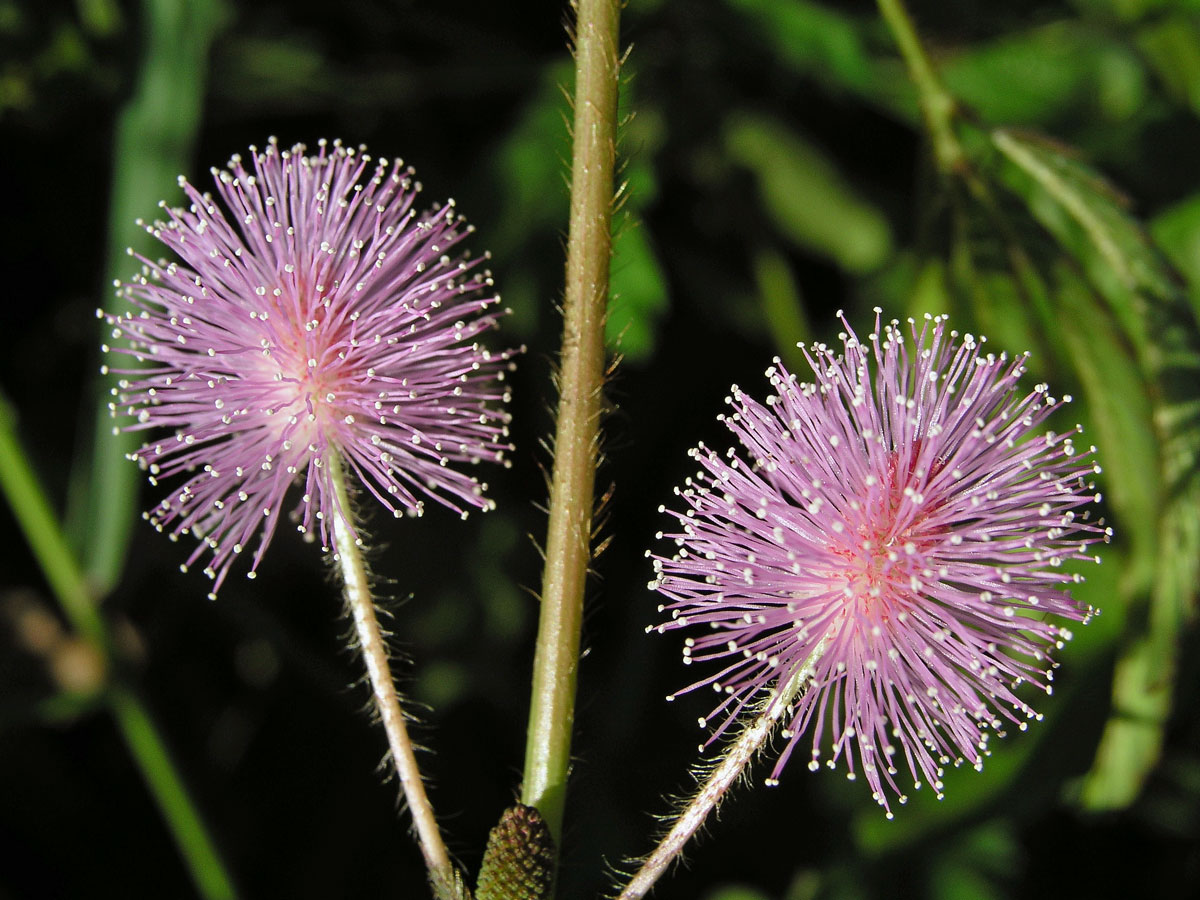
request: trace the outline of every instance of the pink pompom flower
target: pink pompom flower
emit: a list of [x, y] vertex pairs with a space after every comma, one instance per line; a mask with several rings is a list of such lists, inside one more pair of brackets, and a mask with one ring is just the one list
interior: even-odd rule
[[214, 596], [237, 556], [258, 536], [248, 575], [252, 578], [278, 525], [293, 483], [303, 489], [294, 513], [299, 531], [330, 546], [332, 513], [339, 511], [329, 469], [340, 465], [394, 515], [421, 514], [427, 497], [461, 513], [491, 506], [479, 481], [461, 465], [503, 460], [508, 444], [505, 377], [512, 351], [492, 353], [479, 340], [497, 324], [495, 294], [489, 273], [455, 248], [472, 230], [449, 202], [422, 213], [414, 207], [421, 186], [401, 160], [374, 159], [364, 151], [322, 141], [312, 156], [302, 144], [282, 150], [273, 138], [262, 152], [252, 146], [249, 167], [236, 154], [224, 170], [213, 169], [217, 196], [203, 194], [181, 177], [188, 208], [165, 209], [166, 220], [143, 226], [179, 258], [175, 261], [141, 259], [142, 274], [117, 288], [132, 309], [119, 315], [97, 311], [113, 325], [111, 353], [131, 356], [142, 365], [112, 369], [120, 378], [111, 410], [135, 419], [128, 429], [172, 433], [152, 439], [130, 456], [158, 480], [176, 477], [184, 482], [145, 516], [173, 538], [191, 533], [201, 541], [184, 568], [208, 552]]
[[721, 418], [742, 445], [722, 456], [703, 446], [691, 451], [703, 470], [676, 492], [683, 502], [674, 534], [675, 555], [652, 555], [656, 576], [650, 586], [665, 597], [670, 619], [653, 629], [698, 631], [684, 641], [684, 661], [717, 667], [680, 693], [708, 686], [722, 698], [701, 724], [717, 721], [711, 740], [724, 733], [747, 705], [754, 709], [799, 677], [803, 682], [783, 719], [786, 743], [769, 780], [774, 781], [801, 741], [811, 740], [810, 769], [843, 761], [850, 779], [861, 773], [890, 818], [889, 792], [905, 802], [896, 777], [901, 766], [940, 795], [946, 763], [982, 765], [989, 735], [1038, 715], [1015, 691], [1023, 681], [1050, 693], [1052, 652], [1071, 636], [1065, 621], [1086, 621], [1092, 612], [1073, 601], [1068, 588], [1083, 579], [1063, 563], [1095, 559], [1093, 545], [1111, 533], [1088, 515], [1098, 496], [1092, 483], [1095, 447], [1079, 453], [1070, 435], [1040, 429], [1060, 403], [1040, 384], [1027, 394], [1018, 387], [1025, 360], [984, 352], [982, 339], [947, 329], [944, 317], [881, 327], [878, 309], [874, 331], [862, 343], [846, 322], [838, 352], [822, 344], [803, 349], [816, 383], [802, 384], [776, 360], [767, 373], [775, 392], [763, 406], [735, 386], [727, 400], [734, 412]]

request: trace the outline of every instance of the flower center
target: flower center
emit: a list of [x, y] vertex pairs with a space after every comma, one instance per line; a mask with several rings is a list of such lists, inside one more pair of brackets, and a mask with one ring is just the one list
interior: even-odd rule
[[938, 530], [927, 528], [924, 489], [945, 464], [945, 460], [934, 460], [927, 475], [918, 466], [922, 442], [918, 438], [906, 463], [898, 451], [890, 452], [884, 477], [870, 491], [853, 538], [839, 553], [845, 560], [844, 574], [848, 595], [853, 598], [849, 605], [861, 612], [871, 612], [887, 621], [889, 610], [902, 598], [911, 597], [918, 588], [921, 574], [927, 567], [926, 554], [938, 544]]
[[[307, 323], [288, 322], [288, 328], [274, 330], [266, 340], [271, 342], [256, 359], [258, 363], [257, 382], [263, 386], [259, 408], [284, 443], [284, 450], [295, 448], [299, 450], [324, 443], [319, 438], [333, 434], [337, 421], [347, 416], [338, 403], [339, 394], [345, 391], [347, 384], [334, 353], [328, 349], [328, 335], [323, 335], [320, 322], [314, 320]], [[275, 314], [283, 318], [289, 313], [281, 310]]]

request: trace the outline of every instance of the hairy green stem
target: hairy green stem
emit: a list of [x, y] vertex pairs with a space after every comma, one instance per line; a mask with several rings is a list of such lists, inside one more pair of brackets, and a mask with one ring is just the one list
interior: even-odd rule
[[966, 155], [953, 129], [953, 119], [957, 103], [940, 81], [918, 35], [914, 24], [902, 0], [877, 0], [878, 7], [895, 40], [918, 92], [920, 108], [933, 145], [934, 155], [940, 171], [944, 174], [959, 172], [966, 164]]
[[605, 357], [604, 325], [609, 289], [619, 61], [618, 48], [619, 0], [578, 0], [575, 34], [576, 59], [571, 194], [558, 407], [539, 627], [535, 653], [522, 802], [539, 810], [556, 842], [560, 838], [569, 765], [585, 582], [591, 556], [592, 521]]
[[455, 898], [458, 881], [424, 785], [390, 668], [388, 652], [378, 619], [362, 552], [362, 542], [356, 535], [351, 519], [351, 509], [343, 460], [334, 452], [327, 461], [337, 503], [333, 516], [334, 558], [343, 580], [345, 602], [353, 619], [360, 649], [370, 680], [374, 702], [387, 737], [393, 763], [412, 817], [417, 838], [436, 898]]
[[767, 698], [752, 722], [732, 741], [691, 800], [675, 820], [670, 829], [620, 894], [617, 900], [636, 900], [645, 896], [670, 865], [679, 858], [685, 846], [707, 819], [708, 815], [717, 808], [765, 744], [780, 720], [803, 691], [825, 649], [828, 638], [821, 641], [806, 662], [790, 676], [785, 684]]
[[[112, 639], [90, 593], [82, 571], [16, 438], [12, 411], [4, 397], [0, 396], [0, 487], [72, 629], [99, 651], [112, 677]], [[103, 692], [124, 741], [171, 832], [199, 894], [207, 900], [232, 900], [237, 893], [170, 757], [164, 741], [140, 698], [118, 680]]]

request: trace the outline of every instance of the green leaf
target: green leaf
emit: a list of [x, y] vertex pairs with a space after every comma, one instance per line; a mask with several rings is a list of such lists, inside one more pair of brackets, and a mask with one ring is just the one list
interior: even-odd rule
[[1110, 123], [1126, 120], [1141, 111], [1147, 98], [1148, 87], [1144, 70], [1125, 40], [1107, 39], [1102, 33], [1069, 19], [1044, 25], [978, 46], [942, 61], [941, 72], [950, 91], [988, 121], [1044, 126], [1071, 116], [1081, 121]]
[[121, 10], [116, 0], [78, 0], [77, 5], [78, 14], [82, 25], [89, 34], [99, 37], [109, 37], [115, 35], [123, 25], [123, 18]]
[[1067, 266], [1058, 266], [1055, 297], [1059, 311], [1059, 332], [1085, 395], [1090, 427], [1085, 431], [1088, 440], [1094, 440], [1101, 449], [1108, 498], [1120, 513], [1122, 539], [1129, 542], [1134, 569], [1146, 573], [1153, 568], [1157, 551], [1158, 498], [1163, 496], [1162, 476], [1154, 430], [1150, 392], [1127, 342], [1123, 340], [1115, 323], [1083, 281]]
[[1189, 296], [1194, 310], [1200, 316], [1200, 193], [1185, 198], [1162, 212], [1150, 222], [1151, 234], [1171, 262], [1186, 278]]
[[772, 900], [769, 896], [760, 891], [750, 887], [730, 885], [718, 888], [704, 895], [704, 900]]
[[869, 96], [878, 93], [882, 79], [862, 36], [862, 26], [855, 20], [824, 5], [804, 0], [727, 0], [728, 4], [754, 24], [763, 42], [773, 50], [784, 63], [794, 70], [817, 78], [824, 83]]
[[613, 245], [613, 261], [610, 279], [611, 298], [606, 323], [606, 341], [612, 351], [621, 353], [626, 362], [635, 364], [646, 360], [654, 353], [658, 323], [669, 307], [665, 275], [650, 243], [645, 227], [640, 221], [628, 221], [615, 233]]
[[1172, 704], [1172, 682], [1157, 675], [1162, 666], [1156, 641], [1149, 635], [1124, 650], [1116, 666], [1113, 685], [1113, 713], [1106, 724], [1092, 767], [1081, 787], [1080, 802], [1086, 808], [1096, 810], [1120, 809], [1129, 806], [1139, 795], [1144, 784], [1160, 757], [1163, 743], [1163, 729]]
[[1016, 841], [1004, 822], [991, 822], [953, 838], [936, 859], [931, 872], [931, 896], [948, 900], [1000, 900], [1007, 895], [997, 884], [1019, 868], [1020, 852]]
[[782, 231], [799, 246], [833, 260], [849, 272], [864, 273], [879, 267], [892, 252], [892, 237], [889, 224], [881, 212], [857, 193], [825, 153], [775, 119], [735, 114], [726, 121], [724, 140], [729, 157], [755, 174], [764, 206]]
[[565, 186], [568, 173], [566, 162], [570, 152], [568, 129], [564, 119], [568, 106], [562, 86], [570, 83], [572, 68], [568, 60], [545, 67], [540, 85], [520, 114], [516, 123], [493, 155], [497, 172], [496, 179], [502, 195], [500, 221], [521, 223], [520, 227], [500, 230], [492, 239], [491, 246], [497, 256], [511, 255], [528, 234], [542, 227], [560, 228], [567, 215], [568, 193]]
[[[178, 196], [177, 176], [188, 167], [203, 102], [208, 69], [207, 57], [210, 44], [226, 20], [227, 10], [222, 0], [144, 0], [145, 57], [133, 95], [120, 115], [114, 140], [112, 198], [109, 213], [108, 281], [98, 303], [115, 315], [127, 311], [127, 305], [111, 295], [112, 280], [129, 278], [136, 271], [125, 251], [131, 245], [153, 257], [155, 243], [134, 223], [139, 217], [152, 218], [161, 199]], [[84, 452], [77, 457], [71, 477], [68, 532], [81, 551], [87, 578], [101, 597], [115, 586], [125, 560], [132, 525], [139, 472], [125, 457], [138, 444], [136, 435], [125, 431], [114, 437], [108, 407], [116, 375], [98, 377], [93, 386], [97, 422], [90, 441], [82, 442]], [[102, 336], [107, 338], [109, 325], [103, 325]]]
[[1200, 112], [1200, 33], [1195, 16], [1173, 16], [1149, 23], [1138, 30], [1136, 44], [1173, 100], [1187, 106], [1194, 112]]
[[[1192, 306], [1170, 268], [1108, 184], [1058, 146], [998, 129], [990, 136], [1002, 160], [996, 175], [1072, 258], [1095, 295], [1102, 298], [1147, 383], [1161, 489], [1153, 499], [1156, 515], [1154, 581], [1145, 595], [1133, 599], [1148, 606], [1144, 629], [1131, 637], [1114, 681], [1114, 712], [1083, 793], [1084, 802], [1095, 807], [1124, 805], [1134, 797], [1155, 760], [1170, 703], [1181, 627], [1194, 616], [1200, 572], [1200, 352], [1200, 334]], [[1139, 698], [1154, 698], [1151, 706], [1131, 712], [1123, 708]], [[1143, 729], [1129, 729], [1130, 716], [1141, 722]], [[1122, 518], [1132, 523], [1133, 510], [1126, 509]]]
[[1182, 384], [1171, 365], [1184, 364], [1200, 369], [1200, 334], [1179, 283], [1140, 225], [1127, 213], [1124, 198], [1098, 174], [1075, 159], [1068, 149], [1029, 135], [1001, 129], [991, 132], [992, 143], [1005, 162], [997, 170], [1001, 183], [1024, 201], [1032, 214], [1080, 264], [1096, 289], [1104, 296], [1136, 348], [1150, 377], [1172, 376], [1168, 386], [1184, 394], [1200, 397], [1200, 386]]
[[881, 269], [864, 280], [861, 289], [861, 306], [868, 308], [879, 306], [889, 314], [919, 318], [926, 314], [939, 315], [955, 311], [955, 300], [949, 283], [946, 261], [938, 257], [923, 257], [911, 250], [898, 251]]
[[1171, 9], [1194, 10], [1200, 9], [1199, 0], [1076, 0], [1079, 6], [1092, 11], [1104, 20], [1116, 19], [1126, 22], [1133, 22], [1148, 16]]
[[797, 345], [811, 340], [813, 332], [805, 311], [800, 290], [784, 256], [773, 249], [767, 248], [759, 251], [754, 258], [754, 274], [766, 321], [784, 362], [792, 372], [804, 371], [805, 361]]

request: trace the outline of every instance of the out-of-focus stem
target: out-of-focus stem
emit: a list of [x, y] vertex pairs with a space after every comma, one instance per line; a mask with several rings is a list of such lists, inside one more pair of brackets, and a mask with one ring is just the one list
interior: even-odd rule
[[107, 659], [111, 646], [105, 624], [88, 589], [75, 557], [65, 541], [49, 502], [20, 445], [15, 432], [15, 412], [4, 396], [0, 395], [0, 490], [5, 496], [39, 565], [73, 629], [81, 636], [100, 649]]
[[[133, 94], [117, 120], [113, 150], [112, 198], [109, 211], [106, 282], [100, 304], [113, 313], [125, 312], [124, 302], [113, 296], [112, 279], [127, 279], [137, 272], [137, 263], [125, 254], [131, 244], [154, 258], [153, 243], [134, 222], [138, 217], [153, 218], [158, 202], [176, 191], [176, 177], [187, 168], [200, 119], [208, 66], [208, 50], [227, 14], [224, 0], [141, 0], [144, 29], [143, 57]], [[124, 458], [137, 445], [137, 432], [120, 432], [114, 436], [107, 406], [118, 375], [97, 376], [94, 386], [94, 429], [71, 473], [72, 500], [67, 517], [67, 530], [79, 552], [91, 590], [102, 598], [115, 586], [123, 567], [135, 514], [136, 486], [141, 473]]]
[[[66, 541], [43, 490], [17, 440], [11, 410], [4, 397], [0, 395], [0, 491], [5, 497], [72, 629], [96, 649], [105, 661], [106, 672], [112, 673], [112, 639], [89, 591], [80, 567]], [[208, 900], [232, 900], [237, 893], [172, 761], [163, 740], [142, 701], [126, 686], [116, 681], [102, 693], [113, 714], [120, 733], [173, 836], [200, 896]]]
[[108, 693], [109, 703], [124, 740], [187, 862], [191, 876], [201, 896], [210, 900], [234, 900], [236, 892], [171, 760], [166, 746], [146, 708], [139, 698], [123, 685], [115, 684]]
[[460, 895], [456, 891], [457, 878], [424, 785], [390, 668], [388, 653], [376, 613], [361, 546], [350, 520], [350, 505], [343, 461], [334, 453], [327, 463], [337, 502], [332, 524], [336, 561], [343, 580], [345, 601], [353, 619], [361, 653], [369, 675], [375, 705], [386, 733], [393, 763], [412, 817], [419, 847], [423, 854], [435, 897], [450, 900]]
[[605, 354], [604, 323], [608, 300], [619, 62], [618, 48], [619, 0], [578, 0], [575, 33], [576, 56], [571, 193], [558, 406], [539, 628], [535, 654], [522, 801], [538, 809], [556, 841], [560, 839], [570, 752], [585, 583], [590, 560], [594, 487]]
[[951, 174], [959, 171], [966, 165], [966, 155], [951, 125], [956, 105], [954, 98], [946, 89], [938, 77], [917, 33], [913, 22], [902, 0], [877, 0], [877, 5], [896, 42], [918, 92], [920, 107], [932, 142], [935, 158], [942, 174]]

